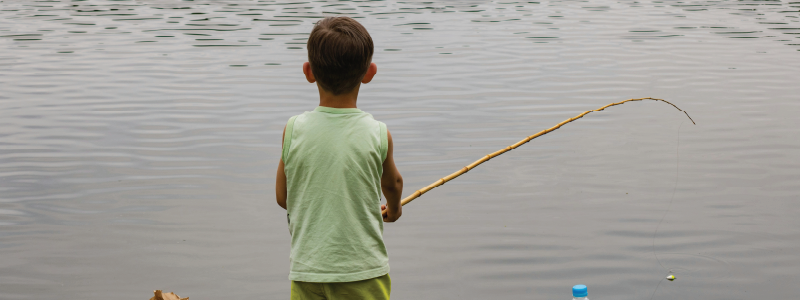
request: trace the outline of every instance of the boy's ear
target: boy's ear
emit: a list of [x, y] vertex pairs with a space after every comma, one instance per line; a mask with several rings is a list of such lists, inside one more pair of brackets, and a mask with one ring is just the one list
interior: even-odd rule
[[311, 69], [310, 64], [309, 62], [305, 62], [303, 65], [303, 73], [304, 73], [306, 78], [309, 83], [313, 83], [316, 81]]
[[371, 63], [366, 73], [361, 82], [365, 84], [370, 82], [376, 74], [377, 72], [377, 67], [375, 63]]

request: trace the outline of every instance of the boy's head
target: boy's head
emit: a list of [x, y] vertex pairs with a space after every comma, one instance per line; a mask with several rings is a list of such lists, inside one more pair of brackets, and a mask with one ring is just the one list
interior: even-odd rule
[[348, 17], [327, 17], [317, 22], [311, 33], [307, 43], [309, 64], [314, 78], [322, 89], [334, 95], [347, 94], [360, 84], [370, 65], [372, 56], [374, 51], [373, 42], [367, 30], [358, 22]]

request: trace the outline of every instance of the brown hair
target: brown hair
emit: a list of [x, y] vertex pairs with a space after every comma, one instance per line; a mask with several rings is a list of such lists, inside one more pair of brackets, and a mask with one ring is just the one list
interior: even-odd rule
[[316, 23], [309, 37], [307, 44], [309, 62], [314, 76], [321, 88], [335, 95], [343, 94], [351, 91], [360, 84], [369, 67], [374, 50], [373, 42], [368, 32], [360, 23], [349, 17], [326, 17]]

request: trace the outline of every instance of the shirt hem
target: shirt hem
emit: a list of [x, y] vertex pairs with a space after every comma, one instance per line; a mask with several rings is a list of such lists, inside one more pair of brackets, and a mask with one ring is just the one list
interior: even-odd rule
[[347, 273], [343, 274], [337, 273], [314, 273], [290, 272], [289, 276], [289, 280], [305, 282], [351, 282], [364, 280], [379, 277], [389, 273], [389, 264], [385, 265], [385, 266], [370, 270], [353, 273]]

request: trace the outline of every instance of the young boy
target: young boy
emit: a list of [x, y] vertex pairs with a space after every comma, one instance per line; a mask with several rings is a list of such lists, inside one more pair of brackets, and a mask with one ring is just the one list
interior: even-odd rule
[[[317, 22], [307, 42], [309, 61], [303, 64], [303, 71], [309, 83], [317, 83], [320, 99], [319, 106], [314, 110], [290, 118], [284, 130], [283, 150], [277, 173], [276, 192], [278, 204], [287, 210], [291, 240], [290, 269], [291, 299], [389, 299], [391, 286], [387, 251], [382, 238], [383, 222], [395, 222], [401, 215], [402, 178], [393, 161], [393, 141], [385, 125], [356, 107], [360, 83], [369, 83], [377, 72], [376, 64], [371, 62], [373, 51], [373, 41], [364, 27], [353, 19], [346, 17], [328, 17]], [[381, 190], [387, 201], [386, 205], [380, 205]]]

